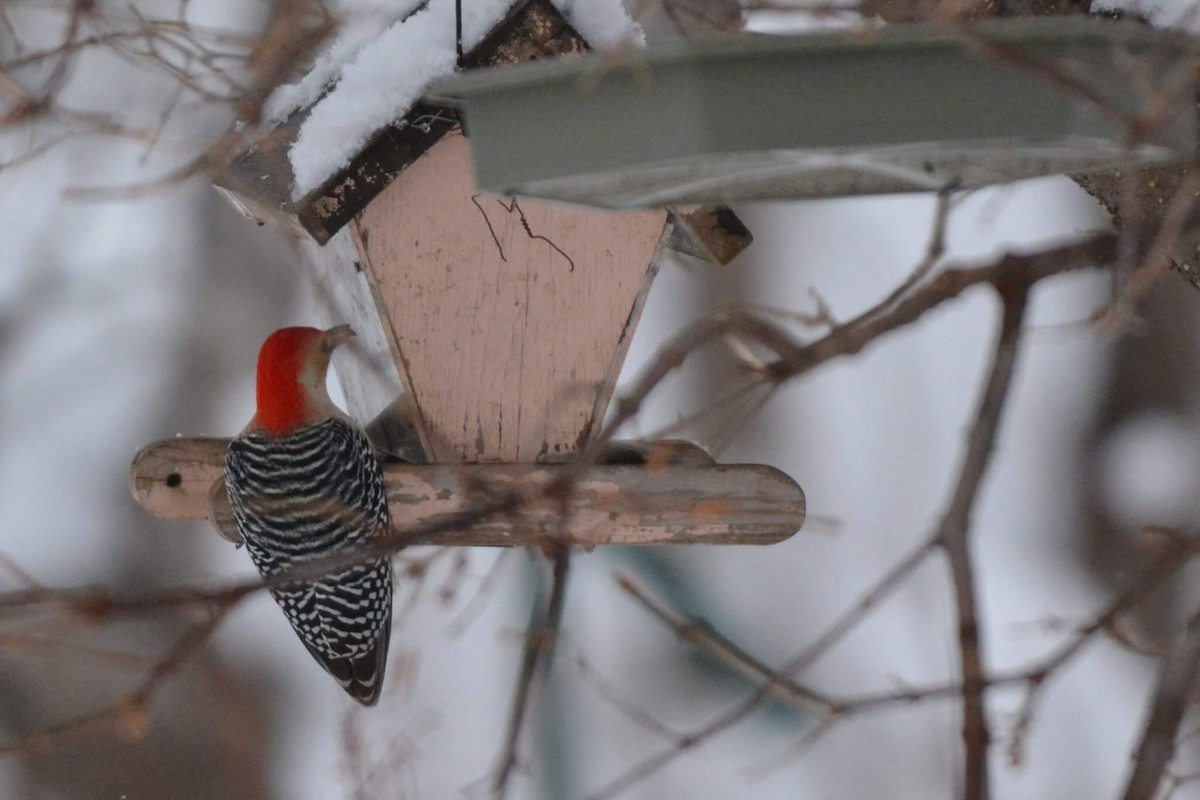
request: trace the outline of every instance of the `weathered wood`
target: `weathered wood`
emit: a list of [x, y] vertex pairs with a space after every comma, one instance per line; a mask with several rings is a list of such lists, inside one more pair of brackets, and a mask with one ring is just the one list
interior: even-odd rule
[[214, 481], [223, 476], [223, 463], [229, 440], [203, 437], [178, 437], [147, 445], [137, 452], [130, 469], [130, 486], [134, 499], [146, 510], [158, 516], [169, 519], [208, 519], [209, 500]]
[[378, 196], [355, 223], [363, 246], [359, 258], [380, 301], [380, 313], [406, 388], [419, 410], [436, 462], [530, 462], [569, 458], [586, 439], [607, 403], [663, 247], [666, 213], [661, 210], [619, 213], [585, 210], [536, 202], [504, 200], [475, 193], [469, 147], [461, 136], [445, 137]]
[[[465, 510], [492, 491], [519, 490], [526, 499], [519, 513], [436, 535], [435, 539], [415, 543], [466, 546], [535, 546], [552, 537], [578, 546], [674, 543], [767, 544], [785, 540], [801, 527], [806, 512], [803, 492], [787, 475], [771, 467], [759, 465], [709, 465], [688, 445], [678, 446], [687, 458], [696, 458], [700, 465], [658, 466], [651, 444], [646, 465], [593, 466], [585, 470], [569, 495], [564, 518], [559, 498], [540, 491], [569, 467], [565, 465], [386, 465], [385, 470], [389, 501], [396, 527], [405, 529]], [[219, 495], [226, 439], [170, 439], [144, 448], [135, 459], [130, 475], [134, 497], [147, 511], [168, 519], [211, 520], [229, 529], [229, 516]], [[236, 532], [222, 534], [236, 540]]]
[[459, 117], [453, 110], [418, 102], [401, 120], [377, 132], [367, 147], [352, 158], [349, 165], [296, 203], [299, 224], [318, 242], [323, 242], [343, 227], [402, 171], [419, 158], [447, 133], [460, 125]]
[[323, 248], [306, 237], [296, 240], [296, 247], [308, 268], [322, 328], [347, 323], [353, 327], [357, 335], [350, 345], [341, 347], [333, 352], [332, 363], [341, 384], [349, 413], [360, 421], [372, 420], [393, 402], [403, 389], [389, 339], [381, 321], [378, 309], [381, 303], [368, 280], [353, 239], [353, 229], [348, 227], [340, 231]]

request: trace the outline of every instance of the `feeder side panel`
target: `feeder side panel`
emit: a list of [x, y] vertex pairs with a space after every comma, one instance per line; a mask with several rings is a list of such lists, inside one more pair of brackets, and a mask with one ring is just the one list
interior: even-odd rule
[[663, 239], [666, 213], [660, 210], [630, 213], [587, 211], [525, 200], [518, 201], [481, 194], [475, 189], [469, 148], [462, 136], [451, 134], [436, 145], [389, 186], [360, 216], [360, 229], [374, 283], [397, 344], [400, 365], [424, 420], [436, 461], [523, 462], [569, 458], [592, 431], [596, 400], [609, 390], [636, 321], [637, 304]]

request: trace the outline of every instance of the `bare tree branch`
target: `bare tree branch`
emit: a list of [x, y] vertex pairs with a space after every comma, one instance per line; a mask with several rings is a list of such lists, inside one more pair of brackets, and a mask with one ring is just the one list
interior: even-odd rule
[[1135, 765], [1123, 795], [1124, 800], [1152, 800], [1162, 780], [1164, 772], [1175, 754], [1178, 729], [1200, 675], [1200, 612], [1196, 612], [1191, 618], [1183, 635], [1174, 645], [1162, 664], [1148, 719], [1135, 758]]
[[994, 450], [1003, 410], [1011, 387], [1020, 342], [1029, 284], [1014, 283], [1000, 287], [1003, 309], [999, 339], [981, 402], [967, 441], [967, 450], [953, 495], [936, 534], [936, 539], [946, 555], [954, 589], [957, 613], [961, 671], [963, 683], [963, 731], [965, 770], [964, 799], [969, 800], [986, 800], [990, 795], [988, 752], [991, 739], [985, 703], [986, 678], [975, 572], [969, 535], [970, 518]]
[[641, 606], [675, 631], [678, 636], [749, 679], [761, 684], [766, 694], [788, 703], [802, 711], [830, 714], [836, 704], [819, 693], [798, 684], [770, 668], [702, 620], [684, 616], [673, 609], [628, 575], [623, 573], [617, 575], [618, 586], [637, 601]]
[[498, 799], [506, 796], [512, 774], [518, 762], [518, 748], [523, 724], [529, 705], [534, 682], [540, 666], [543, 675], [548, 671], [560, 627], [565, 600], [571, 552], [565, 545], [552, 548], [553, 582], [549, 599], [544, 611], [539, 603], [534, 603], [527, 633], [500, 761], [492, 786], [492, 795]]
[[223, 619], [227, 609], [217, 609], [204, 620], [189, 627], [185, 633], [152, 667], [137, 687], [121, 696], [111, 704], [83, 716], [40, 729], [24, 737], [0, 745], [0, 756], [29, 752], [43, 752], [62, 739], [82, 735], [107, 726], [116, 727], [128, 737], [139, 738], [149, 726], [151, 719], [149, 705], [155, 694], [200, 648]]

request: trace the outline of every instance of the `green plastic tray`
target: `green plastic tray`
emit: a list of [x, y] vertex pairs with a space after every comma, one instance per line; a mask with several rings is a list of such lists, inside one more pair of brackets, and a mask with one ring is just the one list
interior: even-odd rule
[[[1135, 24], [1083, 18], [992, 20], [963, 31], [905, 24], [864, 32], [787, 36], [748, 35], [704, 44], [672, 44], [619, 55], [591, 55], [460, 74], [432, 87], [428, 100], [456, 105], [464, 111], [481, 190], [617, 208], [968, 188], [1043, 175], [1104, 169], [1128, 163], [1158, 163], [1192, 158], [1197, 143], [1196, 108], [1187, 78], [1196, 64], [1197, 45], [1185, 37]], [[1129, 123], [1165, 85], [1175, 87], [1168, 113], [1150, 133], [1127, 145]]]

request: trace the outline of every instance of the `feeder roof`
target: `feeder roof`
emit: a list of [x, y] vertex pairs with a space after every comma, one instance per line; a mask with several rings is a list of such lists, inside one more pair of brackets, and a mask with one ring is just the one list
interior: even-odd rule
[[[298, 82], [278, 88], [267, 101], [266, 114], [276, 124], [305, 107], [308, 113], [288, 153], [294, 179], [291, 196], [296, 200], [311, 192], [348, 165], [378, 131], [404, 117], [433, 80], [452, 74], [456, 68], [455, 0], [342, 0], [340, 6], [346, 20], [328, 48], [316, 59], [312, 71]], [[625, 13], [619, 0], [553, 0], [570, 23], [595, 48], [644, 42], [640, 29]], [[517, 3], [512, 0], [463, 0], [462, 5], [463, 46], [465, 51], [477, 46]]]

